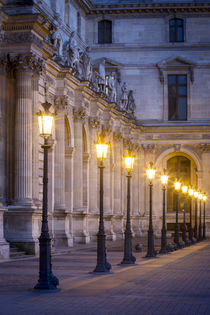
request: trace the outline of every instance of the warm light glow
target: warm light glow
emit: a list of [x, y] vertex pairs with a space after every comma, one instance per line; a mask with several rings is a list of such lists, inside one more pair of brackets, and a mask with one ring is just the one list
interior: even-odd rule
[[189, 188], [188, 192], [189, 196], [193, 196], [194, 194], [194, 190], [191, 188]]
[[133, 169], [134, 165], [134, 159], [135, 159], [133, 155], [128, 152], [126, 156], [124, 156], [125, 167], [128, 172], [129, 172]]
[[188, 187], [186, 186], [182, 186], [182, 192], [186, 194], [188, 191]]
[[177, 179], [176, 182], [175, 181], [174, 186], [175, 190], [179, 191], [181, 187], [181, 181], [180, 183]]
[[151, 161], [148, 168], [146, 171], [147, 176], [149, 180], [153, 180], [155, 176], [156, 169], [153, 167], [153, 163]]
[[164, 168], [163, 173], [161, 176], [161, 182], [163, 185], [167, 185], [168, 181], [168, 174], [167, 176], [166, 171]]
[[204, 203], [207, 199], [207, 197], [204, 193], [203, 198]]
[[108, 144], [105, 143], [99, 135], [98, 140], [96, 144], [96, 150], [97, 158], [102, 160], [106, 158], [107, 157], [108, 149]]
[[51, 106], [51, 104], [47, 102], [46, 102], [42, 104], [44, 111], [40, 111], [37, 113], [38, 119], [39, 128], [40, 132], [40, 136], [45, 137], [43, 138], [48, 138], [52, 135], [54, 118], [55, 115], [49, 111], [49, 109]]
[[200, 200], [203, 199], [203, 194], [201, 193], [200, 192], [198, 196]]
[[50, 115], [48, 115], [42, 114], [44, 115], [39, 115], [38, 118], [39, 127], [40, 131], [40, 135], [44, 137], [50, 137], [52, 134], [53, 123], [54, 117]]
[[194, 193], [194, 197], [197, 198], [198, 198], [199, 193], [196, 191]]

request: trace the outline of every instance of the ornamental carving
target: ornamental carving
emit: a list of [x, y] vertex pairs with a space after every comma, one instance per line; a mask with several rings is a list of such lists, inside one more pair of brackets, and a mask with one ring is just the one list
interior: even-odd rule
[[100, 119], [96, 116], [94, 117], [89, 117], [89, 125], [93, 128], [98, 128], [100, 124]]
[[200, 149], [202, 153], [210, 153], [210, 143], [200, 143]]
[[43, 60], [35, 55], [31, 53], [30, 54], [22, 55], [18, 55], [14, 58], [12, 62], [14, 66], [17, 71], [30, 71], [36, 72], [40, 74], [44, 71], [45, 67]]
[[86, 108], [82, 107], [78, 107], [80, 108], [74, 108], [73, 111], [74, 119], [77, 120], [83, 120], [87, 118], [88, 116]]
[[142, 144], [142, 147], [146, 153], [154, 153], [155, 151], [155, 144]]
[[55, 96], [54, 102], [55, 108], [57, 112], [61, 111], [65, 111], [67, 113], [69, 109], [69, 99], [68, 95], [58, 95], [60, 96]]

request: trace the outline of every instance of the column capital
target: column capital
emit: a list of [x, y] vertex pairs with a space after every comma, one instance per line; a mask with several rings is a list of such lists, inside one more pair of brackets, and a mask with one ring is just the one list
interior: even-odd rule
[[13, 62], [16, 72], [26, 72], [39, 73], [39, 74], [44, 71], [45, 67], [43, 60], [35, 55], [31, 53], [30, 54], [18, 55], [14, 57]]
[[155, 144], [142, 144], [142, 146], [143, 150], [147, 153], [154, 153], [155, 149]]
[[71, 158], [72, 158], [74, 151], [74, 147], [68, 146], [66, 146], [65, 149], [65, 156]]
[[76, 121], [81, 120], [79, 121], [84, 121], [88, 116], [86, 108], [85, 108], [81, 106], [78, 108], [74, 108], [73, 110], [74, 120]]
[[57, 113], [64, 113], [68, 114], [69, 110], [70, 112], [69, 101], [69, 96], [67, 95], [58, 95], [54, 97], [56, 98], [54, 100], [55, 108], [55, 109]]
[[90, 127], [95, 128], [99, 128], [100, 124], [100, 118], [96, 116], [92, 116], [90, 117], [89, 118], [89, 123]]
[[0, 57], [0, 71], [6, 71], [8, 64], [8, 56], [5, 54], [1, 54]]

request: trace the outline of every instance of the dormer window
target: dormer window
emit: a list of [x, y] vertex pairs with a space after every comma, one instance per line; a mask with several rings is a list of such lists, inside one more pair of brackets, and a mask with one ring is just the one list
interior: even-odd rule
[[101, 44], [107, 44], [112, 43], [112, 21], [108, 20], [102, 20], [98, 22], [98, 43]]
[[184, 23], [182, 19], [180, 19], [174, 18], [169, 21], [169, 38], [170, 42], [183, 42], [184, 40]]

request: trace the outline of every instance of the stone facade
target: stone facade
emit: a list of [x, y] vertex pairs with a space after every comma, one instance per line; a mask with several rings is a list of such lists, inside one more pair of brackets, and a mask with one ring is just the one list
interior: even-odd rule
[[[128, 148], [132, 148], [136, 158], [133, 172], [131, 193], [132, 229], [134, 235], [145, 235], [148, 227], [148, 184], [145, 174], [145, 169], [151, 160], [157, 169], [157, 177], [154, 182], [154, 232], [160, 236], [162, 213], [161, 186], [159, 176], [170, 158], [177, 156], [187, 157], [191, 166], [191, 185], [196, 186], [210, 196], [210, 108], [208, 103], [210, 98], [209, 80], [210, 76], [210, 40], [208, 35], [210, 28], [210, 2], [170, 2], [126, 1], [122, 4], [118, 1], [58, 1], [54, 0], [14, 1], [0, 1], [0, 135], [0, 257], [8, 258], [9, 252], [9, 244], [13, 244], [31, 253], [38, 253], [38, 238], [40, 233], [41, 219], [43, 152], [36, 114], [41, 108], [45, 100], [51, 103], [56, 114], [54, 130], [49, 155], [49, 213], [50, 229], [54, 246], [58, 248], [72, 246], [76, 242], [87, 243], [91, 240], [95, 240], [98, 227], [99, 209], [99, 178], [95, 148], [94, 144], [99, 133], [103, 130], [110, 145], [104, 172], [104, 203], [105, 225], [107, 237], [113, 240], [123, 237], [126, 209], [126, 174], [122, 158]], [[187, 76], [187, 121], [168, 121], [168, 78], [170, 74]], [[184, 20], [184, 42], [169, 42], [169, 20], [175, 16]], [[112, 43], [98, 44], [98, 22], [103, 19], [112, 21]], [[210, 220], [209, 199], [206, 206], [207, 235], [210, 235]], [[175, 220], [174, 212], [167, 212], [167, 222], [172, 224]]]

